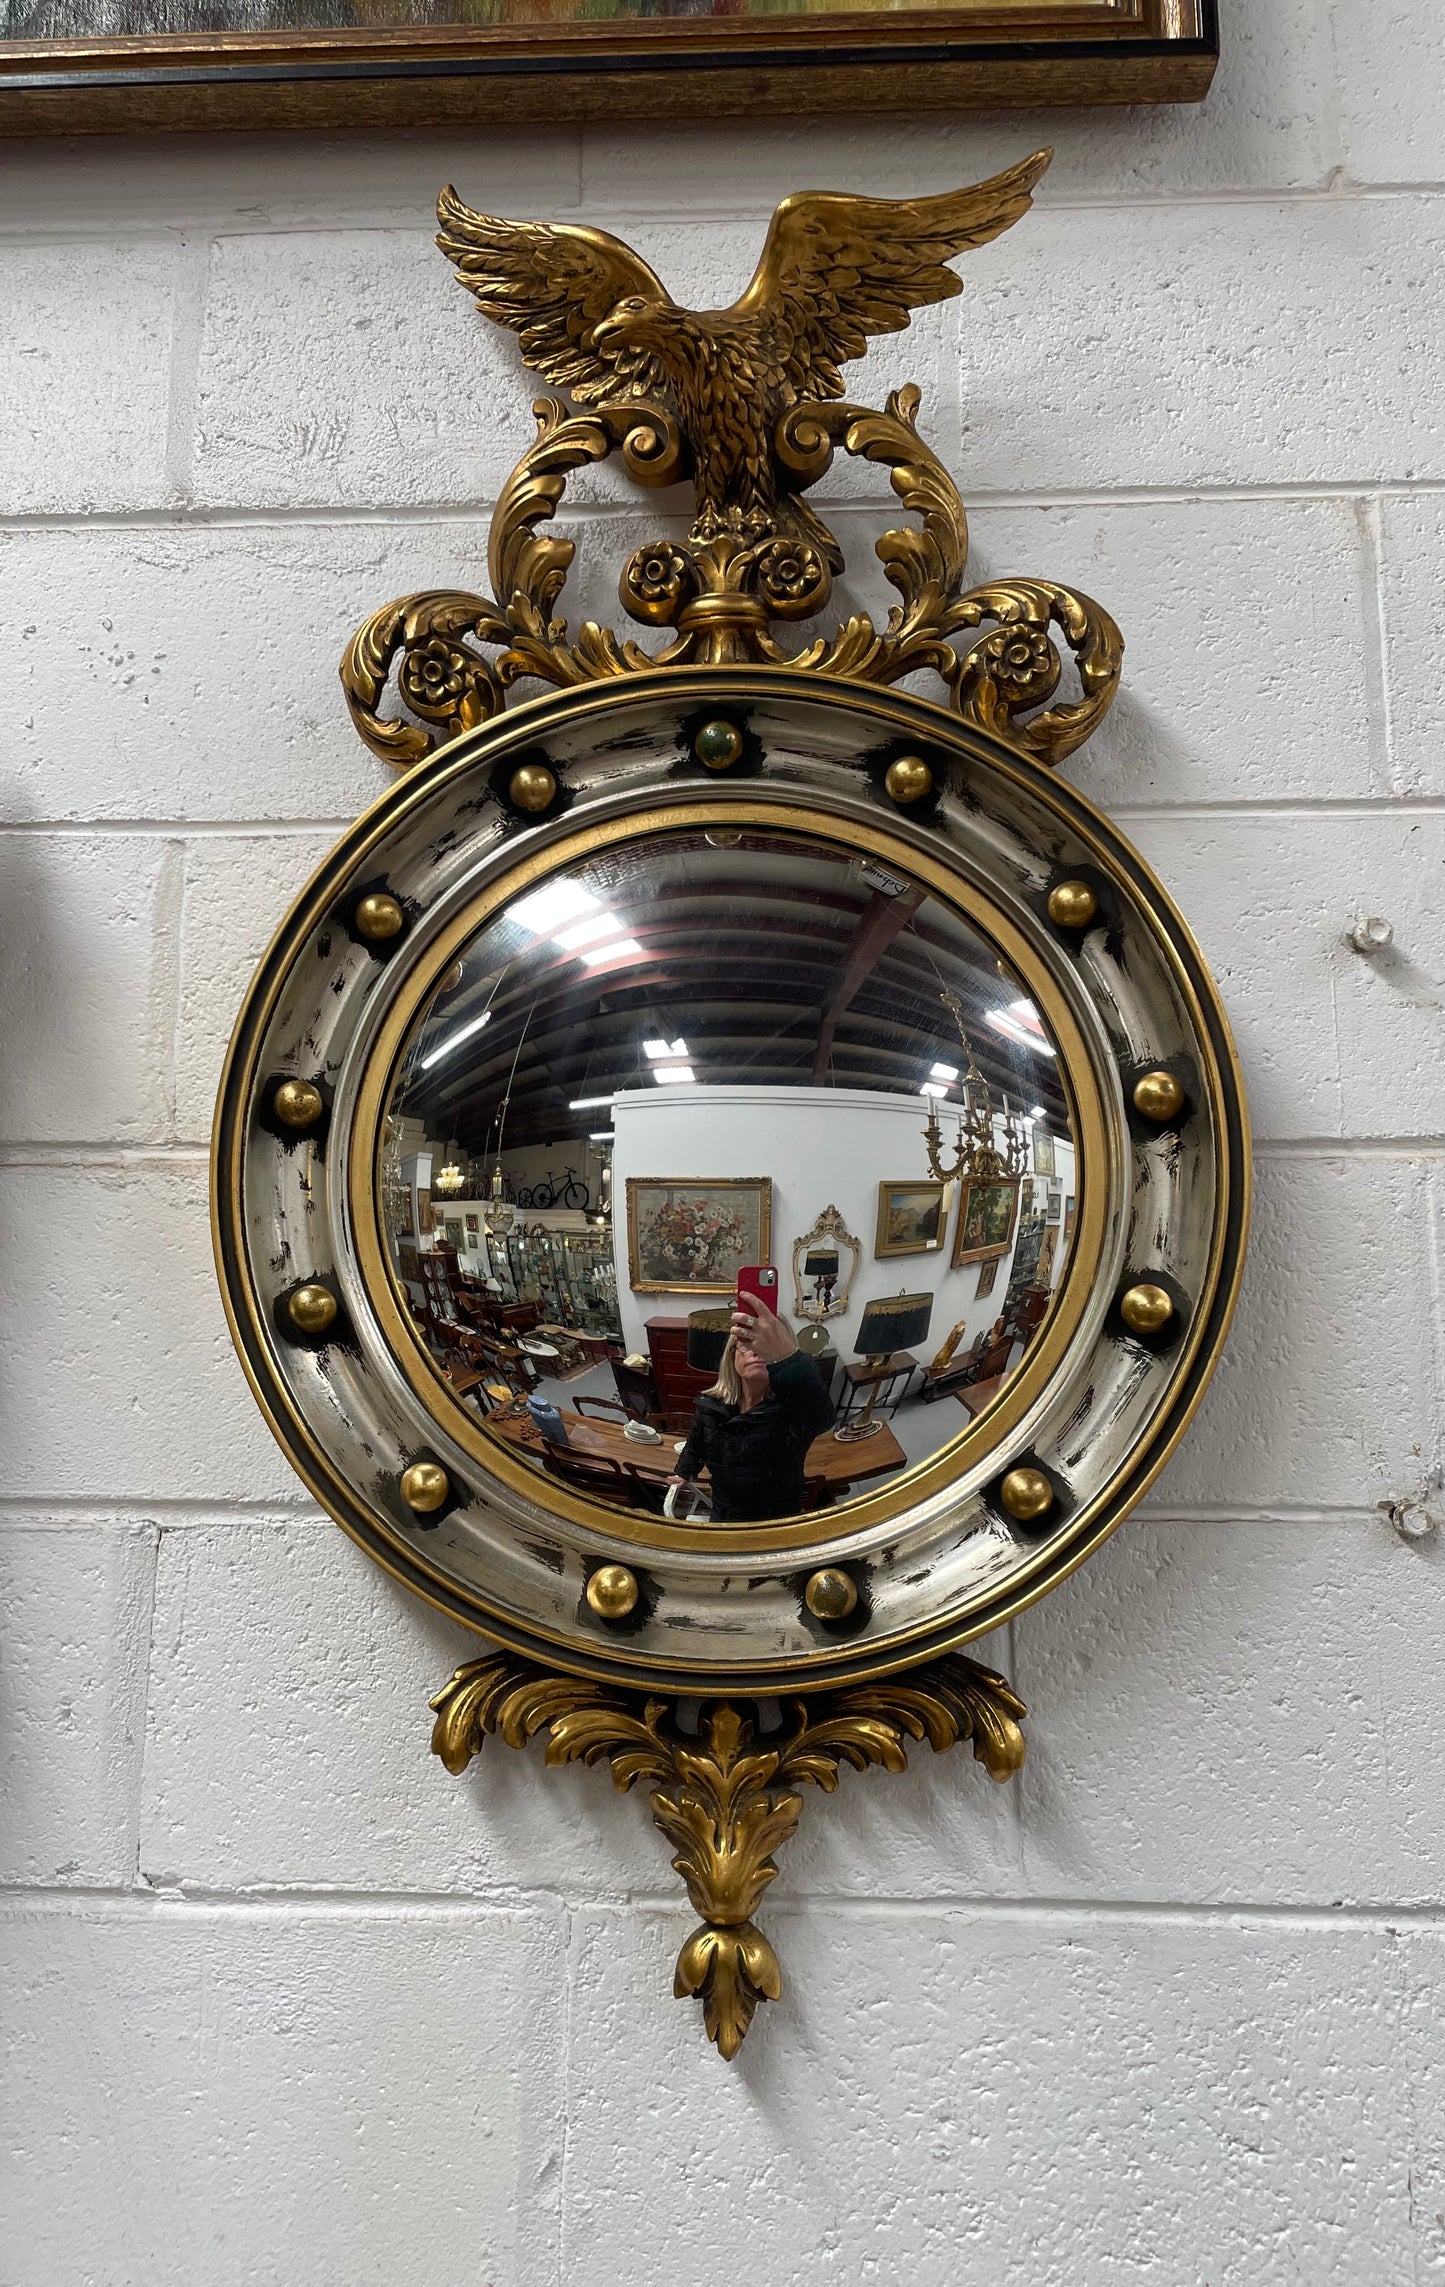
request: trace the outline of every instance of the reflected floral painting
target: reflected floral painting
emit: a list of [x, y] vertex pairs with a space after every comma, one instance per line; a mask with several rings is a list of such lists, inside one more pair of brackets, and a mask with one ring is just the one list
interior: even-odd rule
[[732, 1292], [740, 1266], [766, 1262], [771, 1233], [771, 1183], [769, 1179], [670, 1182], [633, 1178], [626, 1183], [630, 1284], [637, 1291], [689, 1290], [703, 1294]]

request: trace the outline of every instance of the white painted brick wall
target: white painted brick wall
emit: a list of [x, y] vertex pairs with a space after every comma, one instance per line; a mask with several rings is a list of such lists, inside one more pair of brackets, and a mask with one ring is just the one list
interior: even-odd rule
[[[0, 2243], [2, 2287], [732, 2287], [1297, 2287], [1445, 2284], [1441, 1942], [1445, 1932], [1445, 1548], [1400, 1542], [1379, 1504], [1418, 1493], [1441, 1464], [1445, 1119], [1441, 608], [1445, 463], [1445, 33], [1405, 0], [1233, 0], [1219, 85], [1204, 110], [467, 135], [11, 144], [0, 156], [0, 617], [12, 676], [0, 745], [0, 906], [8, 957], [0, 1107], [1, 1920], [10, 1988]], [[1023, 1783], [995, 1790], [966, 1757], [918, 1757], [906, 1778], [854, 1777], [809, 1813], [769, 1907], [790, 1987], [725, 2069], [666, 1991], [684, 1913], [642, 1805], [497, 1749], [457, 1783], [428, 1756], [425, 1699], [471, 1640], [398, 1590], [312, 1509], [271, 1443], [230, 1354], [209, 1263], [203, 1152], [225, 1031], [278, 904], [385, 778], [344, 724], [334, 662], [359, 615], [410, 586], [476, 582], [489, 502], [526, 434], [531, 384], [428, 249], [438, 183], [507, 211], [580, 215], [632, 234], [682, 292], [734, 292], [776, 197], [810, 182], [899, 194], [976, 176], [1047, 139], [1059, 150], [1035, 218], [968, 264], [965, 294], [873, 360], [869, 387], [917, 376], [931, 434], [966, 482], [979, 572], [1038, 571], [1085, 585], [1128, 633], [1125, 694], [1071, 776], [1122, 819], [1191, 918], [1233, 1010], [1259, 1132], [1257, 1233], [1236, 1338], [1190, 1437], [1141, 1514], [1095, 1562], [991, 1647], [1035, 1708]], [[829, 479], [868, 595], [877, 472]], [[619, 517], [566, 609], [608, 610], [617, 545], [670, 502]], [[1367, 965], [1342, 940], [1366, 911], [1394, 922], [1395, 951]], [[577, 525], [623, 495], [609, 471], [578, 493]]]

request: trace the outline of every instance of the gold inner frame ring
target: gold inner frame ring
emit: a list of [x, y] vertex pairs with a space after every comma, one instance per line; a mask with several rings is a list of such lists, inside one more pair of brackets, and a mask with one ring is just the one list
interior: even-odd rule
[[[1109, 1221], [1110, 1122], [1100, 1072], [1057, 980], [1017, 925], [961, 875], [909, 840], [782, 799], [710, 799], [668, 802], [560, 836], [493, 879], [436, 933], [372, 1035], [352, 1050], [367, 1060], [356, 1094], [347, 1169], [349, 1208], [361, 1279], [388, 1348], [428, 1412], [481, 1469], [558, 1516], [622, 1543], [682, 1552], [774, 1554], [863, 1536], [946, 1492], [1025, 1417], [1065, 1359], [1092, 1295]], [[1032, 996], [1054, 1038], [1075, 1141], [1078, 1203], [1073, 1242], [1058, 1293], [1032, 1347], [996, 1400], [929, 1459], [901, 1472], [883, 1488], [819, 1515], [770, 1520], [767, 1525], [683, 1527], [585, 1499], [543, 1476], [466, 1410], [421, 1339], [408, 1310], [386, 1246], [380, 1194], [380, 1137], [400, 1066], [447, 969], [484, 924], [523, 892], [590, 855], [664, 832], [718, 825], [797, 833], [850, 852], [862, 845], [887, 864], [922, 882], [1004, 958]]]

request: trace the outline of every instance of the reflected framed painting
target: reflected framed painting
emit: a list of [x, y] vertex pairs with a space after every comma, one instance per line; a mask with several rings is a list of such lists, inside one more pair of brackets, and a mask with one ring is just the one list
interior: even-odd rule
[[[1012, 1245], [1019, 1200], [1019, 1184], [1015, 1181], [968, 1182], [963, 1189], [955, 1231], [952, 1265], [956, 1268], [971, 1264], [1000, 1261]], [[987, 1291], [980, 1284], [979, 1293]]]
[[897, 8], [885, 0], [7, 0], [0, 40], [0, 134], [356, 126], [370, 129], [778, 114], [1200, 101], [1207, 92], [1218, 58], [1217, 0], [941, 0]]
[[629, 1177], [626, 1188], [629, 1283], [636, 1293], [684, 1291], [720, 1295], [733, 1292], [740, 1267], [767, 1262], [771, 1236], [771, 1179], [765, 1178], [672, 1181]]
[[906, 1180], [880, 1182], [874, 1256], [878, 1261], [940, 1250], [943, 1244], [952, 1192], [952, 1184], [931, 1180]]

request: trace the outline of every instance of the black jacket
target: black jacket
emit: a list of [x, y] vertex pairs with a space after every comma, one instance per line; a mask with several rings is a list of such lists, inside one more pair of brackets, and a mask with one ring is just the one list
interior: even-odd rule
[[752, 1522], [796, 1513], [802, 1508], [805, 1458], [812, 1440], [833, 1424], [835, 1409], [812, 1359], [797, 1352], [768, 1367], [770, 1393], [745, 1412], [710, 1394], [698, 1398], [692, 1429], [676, 1464], [676, 1475], [694, 1480], [706, 1466], [711, 1480], [713, 1520], [717, 1522]]

